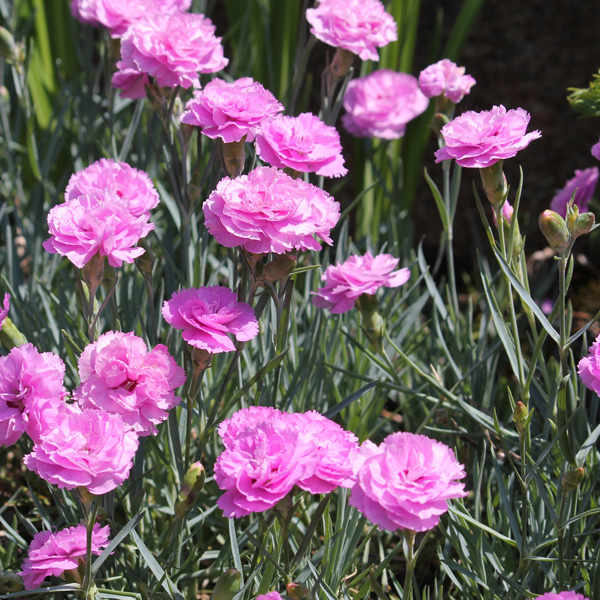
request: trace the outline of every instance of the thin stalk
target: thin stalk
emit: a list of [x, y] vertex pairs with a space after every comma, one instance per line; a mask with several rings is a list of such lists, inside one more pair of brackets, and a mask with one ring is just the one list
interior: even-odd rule
[[565, 565], [564, 560], [564, 535], [563, 518], [567, 495], [566, 493], [562, 493], [561, 498], [557, 528], [558, 552], [558, 565], [559, 567], [558, 571], [559, 587], [560, 592], [565, 590], [564, 579], [565, 579], [564, 572]]
[[403, 531], [403, 545], [406, 561], [405, 584], [404, 582], [403, 600], [412, 600], [412, 586], [413, 574], [416, 562], [416, 557], [414, 553], [415, 532], [410, 530]]
[[450, 297], [454, 323], [458, 326], [459, 307], [456, 284], [456, 279], [453, 248], [453, 221], [454, 213], [452, 204], [450, 180], [450, 171], [451, 161], [443, 161], [443, 197], [446, 210], [447, 221], [445, 225], [446, 233], [446, 252], [448, 276], [448, 283], [450, 290]]

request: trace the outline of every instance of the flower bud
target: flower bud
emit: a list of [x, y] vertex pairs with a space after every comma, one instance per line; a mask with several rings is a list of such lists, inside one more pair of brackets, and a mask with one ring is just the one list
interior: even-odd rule
[[570, 237], [565, 221], [557, 212], [550, 210], [546, 210], [539, 216], [539, 225], [542, 232], [546, 238], [551, 248], [559, 252], [565, 250], [569, 243]]
[[383, 337], [385, 324], [382, 317], [377, 311], [378, 305], [377, 300], [375, 295], [367, 294], [361, 294], [357, 301], [357, 306], [361, 312], [363, 328], [369, 340], [373, 345], [375, 349], [381, 349], [381, 341]]
[[270, 262], [264, 267], [263, 276], [264, 279], [272, 283], [283, 279], [289, 275], [295, 269], [297, 262], [297, 255], [285, 254], [283, 255], [279, 255]]
[[104, 272], [104, 256], [101, 256], [99, 253], [95, 255], [84, 265], [82, 270], [83, 278], [89, 290], [91, 296], [94, 296], [98, 286], [102, 283]]
[[21, 578], [17, 574], [10, 571], [2, 570], [0, 572], [0, 595], [9, 594], [17, 592], [23, 589], [23, 583]]
[[144, 254], [134, 259], [136, 266], [144, 277], [152, 277], [152, 272], [153, 266], [155, 259], [154, 255], [147, 244], [143, 240], [139, 240], [138, 246], [144, 248]]
[[236, 142], [222, 143], [221, 145], [223, 161], [226, 171], [230, 178], [235, 178], [242, 174], [245, 162], [245, 143], [246, 135], [240, 141]]
[[239, 591], [241, 586], [241, 573], [235, 569], [229, 569], [218, 578], [215, 587], [211, 596], [211, 600], [232, 600]]
[[203, 487], [205, 479], [205, 471], [203, 465], [199, 462], [195, 462], [190, 466], [185, 475], [178, 496], [178, 500], [175, 507], [175, 519], [182, 519], [185, 515], [193, 506], [197, 498]]
[[309, 591], [307, 587], [301, 584], [293, 582], [291, 582], [286, 585], [287, 594], [291, 600], [307, 600], [309, 597]]
[[561, 484], [564, 491], [571, 491], [576, 489], [583, 480], [585, 472], [583, 467], [578, 467], [576, 468], [572, 468], [566, 471], [563, 475]]
[[18, 48], [11, 33], [3, 27], [0, 27], [0, 56], [5, 59], [9, 63], [13, 63], [18, 62], [19, 55]]
[[0, 330], [0, 342], [5, 348], [9, 350], [27, 343], [28, 341], [24, 334], [15, 326], [11, 319], [7, 315], [2, 322], [2, 326]]
[[355, 58], [355, 54], [348, 50], [338, 47], [332, 61], [325, 71], [327, 86], [327, 93], [331, 94], [340, 80], [344, 78], [352, 66]]
[[523, 402], [519, 401], [516, 405], [513, 414], [513, 421], [515, 425], [518, 432], [521, 433], [525, 430], [528, 424], [529, 420], [529, 412], [527, 408]]
[[586, 234], [590, 232], [594, 226], [595, 222], [595, 217], [594, 213], [590, 212], [586, 212], [579, 215], [575, 220], [573, 224], [573, 235], [576, 237]]
[[492, 165], [482, 168], [479, 170], [484, 190], [489, 201], [494, 205], [499, 205], [504, 202], [508, 194], [508, 188], [506, 178], [502, 170], [502, 159]]

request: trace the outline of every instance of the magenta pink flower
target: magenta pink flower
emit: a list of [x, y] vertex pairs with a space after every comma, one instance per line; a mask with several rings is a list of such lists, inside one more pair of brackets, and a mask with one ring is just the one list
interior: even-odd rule
[[109, 29], [113, 37], [119, 37], [123, 35], [130, 24], [151, 14], [171, 14], [188, 10], [191, 4], [191, 0], [129, 0], [125, 2], [121, 0], [71, 0], [71, 11], [74, 17], [82, 22], [94, 25], [101, 25]]
[[369, 251], [363, 256], [351, 256], [343, 263], [329, 266], [325, 271], [321, 279], [325, 282], [325, 286], [313, 294], [312, 303], [319, 308], [328, 308], [334, 314], [346, 312], [352, 309], [357, 299], [363, 294], [373, 295], [381, 287], [397, 287], [407, 282], [410, 277], [410, 271], [407, 267], [394, 271], [399, 261], [388, 254], [381, 254], [373, 257]]
[[358, 137], [375, 137], [385, 139], [395, 139], [403, 136], [408, 123], [427, 109], [429, 101], [419, 88], [417, 79], [409, 74], [384, 69], [375, 71], [367, 76], [350, 81], [345, 94], [343, 103], [346, 114], [342, 116], [342, 123], [349, 132]]
[[114, 73], [111, 81], [112, 86], [120, 90], [120, 96], [124, 98], [138, 99], [146, 97], [146, 86], [150, 84], [148, 75], [137, 70], [138, 69], [121, 67], [120, 70]]
[[4, 294], [3, 303], [3, 307], [0, 311], [0, 332], [4, 321], [7, 316], [10, 309], [10, 296], [9, 292]]
[[150, 177], [144, 172], [134, 168], [124, 162], [120, 162], [110, 159], [100, 159], [87, 167], [73, 174], [69, 180], [64, 196], [67, 201], [75, 199], [82, 195], [107, 191], [116, 194], [127, 207], [130, 213], [135, 217], [143, 216], [158, 205], [159, 197]]
[[282, 115], [262, 123], [262, 128], [256, 139], [257, 143], [257, 151], [260, 158], [271, 165], [282, 169], [287, 167], [300, 172], [314, 172], [319, 175], [331, 177], [337, 177], [347, 174], [347, 169], [343, 166], [344, 162], [339, 134], [335, 128], [327, 125], [316, 116], [310, 113], [302, 113], [298, 117], [294, 117]]
[[219, 137], [226, 143], [241, 141], [246, 135], [246, 141], [253, 141], [256, 133], [260, 132], [260, 124], [264, 121], [272, 118], [285, 109], [268, 90], [248, 76], [230, 83], [216, 78], [206, 85], [202, 91], [195, 92], [193, 99], [186, 104], [186, 110], [181, 117], [182, 122], [191, 125], [201, 127], [203, 134], [213, 139]]
[[258, 167], [248, 174], [233, 179], [223, 178], [203, 205], [206, 227], [219, 243], [227, 247], [243, 246], [248, 252], [259, 254], [271, 252], [282, 254], [294, 250], [318, 250], [322, 247], [313, 235], [331, 245], [330, 231], [339, 219], [339, 204], [326, 192], [300, 179], [295, 179], [274, 168]]
[[580, 212], [586, 212], [590, 201], [594, 193], [599, 177], [599, 171], [598, 167], [591, 167], [586, 170], [575, 170], [575, 176], [569, 180], [561, 190], [558, 190], [551, 202], [550, 208], [565, 218], [567, 210], [567, 205], [574, 193], [574, 205], [578, 207]]
[[422, 92], [429, 98], [443, 95], [454, 103], [458, 103], [463, 99], [464, 95], [469, 94], [471, 88], [476, 82], [474, 78], [469, 75], [465, 75], [465, 67], [459, 67], [453, 62], [448, 59], [443, 59], [429, 66], [420, 73], [419, 78], [419, 85]]
[[600, 396], [600, 334], [592, 344], [589, 349], [589, 353], [586, 357], [582, 358], [578, 364], [578, 372], [584, 384], [591, 390]]
[[349, 503], [357, 508], [371, 521], [384, 530], [409, 529], [415, 531], [426, 531], [436, 526], [441, 515], [448, 510], [447, 500], [467, 496], [463, 484], [454, 480], [465, 478], [464, 468], [456, 459], [451, 449], [445, 445], [422, 435], [400, 432], [388, 436], [379, 447], [369, 441], [361, 446], [362, 462], [356, 473], [356, 483], [352, 490]]
[[[38, 588], [47, 576], [61, 576], [65, 571], [79, 568], [80, 562], [85, 562], [87, 551], [87, 533], [85, 525], [78, 525], [55, 532], [43, 531], [35, 534], [28, 550], [28, 555], [22, 566], [22, 570], [19, 574], [22, 578], [26, 590], [32, 590]], [[91, 552], [98, 557], [108, 545], [110, 530], [109, 525], [102, 527], [97, 523], [93, 526], [91, 542]]]
[[145, 97], [145, 93], [139, 96], [133, 96], [133, 89], [140, 88], [131, 82], [132, 70], [154, 77], [158, 86], [165, 87], [200, 87], [198, 73], [210, 73], [222, 70], [229, 62], [223, 56], [223, 49], [220, 38], [215, 37], [215, 28], [210, 19], [201, 14], [189, 13], [177, 13], [172, 15], [154, 14], [145, 19], [134, 22], [123, 36], [121, 44], [121, 60], [117, 64], [118, 71], [113, 78], [113, 86], [122, 83], [123, 77], [119, 77], [119, 72], [128, 73], [124, 79], [127, 83], [129, 97]]
[[96, 342], [87, 346], [80, 357], [78, 365], [81, 384], [73, 393], [73, 397], [82, 408], [97, 409], [120, 415], [124, 423], [133, 429], [139, 436], [157, 435], [156, 426], [168, 417], [168, 411], [179, 404], [181, 399], [174, 394], [175, 389], [185, 383], [185, 370], [179, 367], [164, 345], [158, 345], [149, 352], [144, 341], [132, 333], [108, 332], [99, 337]]
[[597, 159], [600, 160], [600, 141], [597, 142], [597, 143], [592, 146], [591, 151], [592, 156]]
[[534, 600], [590, 600], [582, 595], [573, 591], [565, 591], [557, 593], [549, 592], [539, 596]]
[[311, 439], [285, 417], [274, 420], [249, 419], [245, 426], [238, 431], [232, 444], [219, 456], [215, 465], [215, 481], [225, 493], [216, 501], [226, 517], [239, 517], [255, 512], [262, 512], [273, 507], [288, 494], [299, 481], [313, 473], [319, 458]]
[[67, 257], [76, 267], [81, 268], [95, 255], [106, 256], [110, 265], [114, 267], [121, 267], [123, 262], [133, 263], [134, 259], [144, 253], [143, 248], [134, 246], [154, 228], [154, 224], [148, 223], [148, 213], [135, 218], [130, 212], [127, 207], [115, 192], [106, 191], [83, 195], [52, 208], [48, 215], [49, 230], [51, 237], [42, 244], [49, 253], [57, 253]]
[[283, 600], [281, 596], [278, 592], [274, 591], [273, 591], [266, 594], [263, 594], [256, 597], [256, 600]]
[[306, 9], [306, 17], [311, 26], [310, 31], [316, 38], [331, 46], [343, 48], [356, 54], [363, 60], [372, 60], [376, 61], [380, 58], [376, 49], [397, 40], [397, 26], [392, 16], [386, 12], [382, 3], [378, 0], [320, 0], [315, 8]]
[[236, 347], [230, 338], [231, 334], [239, 341], [245, 342], [255, 337], [258, 333], [258, 322], [251, 306], [243, 302], [238, 302], [235, 293], [227, 288], [219, 286], [192, 288], [174, 293], [170, 300], [164, 302], [162, 313], [166, 321], [175, 328], [183, 330], [182, 338], [193, 346], [214, 353], [235, 351]]
[[112, 414], [102, 410], [81, 410], [75, 405], [68, 405], [58, 414], [50, 429], [44, 431], [33, 447], [33, 451], [24, 457], [24, 464], [31, 470], [50, 483], [62, 488], [72, 489], [81, 486], [86, 488], [91, 494], [98, 495], [111, 491], [123, 483], [128, 476], [132, 466], [132, 461], [139, 444], [137, 433], [125, 425], [119, 414]]
[[218, 432], [226, 448], [232, 447], [239, 434], [245, 429], [248, 423], [257, 422], [275, 422], [281, 420], [283, 414], [280, 410], [270, 407], [252, 406], [246, 408], [240, 409], [229, 418], [221, 422], [218, 428]]
[[435, 152], [436, 162], [454, 158], [461, 167], [484, 168], [494, 164], [500, 160], [513, 157], [533, 140], [542, 136], [538, 130], [525, 134], [531, 116], [522, 108], [506, 111], [505, 106], [494, 106], [491, 111], [484, 111], [480, 112], [468, 111], [457, 117], [445, 125], [441, 131], [446, 145]]
[[49, 352], [41, 353], [31, 344], [25, 344], [11, 350], [8, 355], [0, 358], [0, 443], [9, 446], [15, 443], [25, 431], [34, 441], [38, 439], [41, 432], [47, 428], [63, 406], [66, 393], [63, 383], [65, 367], [59, 356]]

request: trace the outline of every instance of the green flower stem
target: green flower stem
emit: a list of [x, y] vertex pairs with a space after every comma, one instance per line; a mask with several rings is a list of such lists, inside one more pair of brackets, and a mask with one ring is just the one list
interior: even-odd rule
[[98, 504], [94, 501], [86, 517], [86, 552], [85, 573], [82, 586], [86, 594], [86, 599], [93, 599], [95, 595], [95, 585], [93, 585], [92, 564], [92, 542], [93, 530], [96, 520], [98, 509]]
[[405, 530], [403, 533], [403, 545], [406, 561], [405, 584], [404, 582], [403, 600], [412, 600], [412, 580], [417, 557], [414, 553], [415, 532], [410, 530]]
[[446, 222], [444, 225], [446, 236], [446, 252], [448, 276], [448, 281], [453, 321], [456, 328], [456, 333], [458, 336], [458, 316], [460, 313], [457, 292], [454, 255], [453, 250], [453, 230], [454, 208], [455, 203], [451, 197], [450, 174], [450, 167], [453, 161], [443, 161], [443, 197], [446, 210]]
[[568, 492], [563, 492], [561, 496], [557, 528], [558, 552], [558, 567], [559, 590], [564, 592], [565, 588], [564, 582], [565, 576], [564, 572], [565, 568], [564, 553], [564, 528], [563, 521], [564, 511], [568, 494]]

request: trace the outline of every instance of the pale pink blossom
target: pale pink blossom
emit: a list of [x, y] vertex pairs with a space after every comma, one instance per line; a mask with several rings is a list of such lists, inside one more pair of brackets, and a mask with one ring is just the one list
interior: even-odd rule
[[[121, 44], [121, 60], [117, 64], [118, 71], [113, 78], [113, 86], [121, 85], [123, 78], [127, 84], [129, 97], [145, 97], [145, 93], [138, 96], [134, 95], [133, 89], [139, 89], [139, 85], [131, 84], [132, 70], [147, 74], [155, 79], [159, 87], [200, 87], [198, 74], [216, 72], [222, 69], [229, 63], [224, 57], [220, 38], [214, 36], [215, 28], [210, 19], [201, 14], [193, 13], [177, 13], [172, 15], [154, 14], [133, 23], [122, 37]], [[128, 73], [125, 78], [119, 76], [119, 72]]]
[[[35, 534], [28, 550], [28, 554], [22, 566], [22, 570], [19, 574], [22, 578], [26, 590], [32, 590], [38, 588], [46, 577], [53, 576], [61, 576], [65, 571], [78, 569], [80, 562], [84, 562], [87, 554], [87, 533], [85, 525], [78, 525], [55, 532], [43, 531]], [[108, 546], [110, 530], [108, 525], [101, 527], [99, 523], [94, 523], [91, 539], [91, 553], [97, 556]]]
[[203, 90], [194, 92], [194, 98], [187, 102], [185, 111], [181, 117], [181, 122], [202, 128], [202, 133], [212, 139], [221, 138], [225, 143], [236, 142], [245, 137], [246, 141], [251, 142], [259, 131], [262, 122], [272, 118], [284, 110], [283, 105], [277, 101], [273, 94], [251, 78], [245, 77], [232, 82], [227, 82], [220, 79], [214, 79], [205, 86]]
[[504, 106], [494, 106], [491, 111], [476, 112], [472, 111], [467, 111], [446, 124], [441, 130], [446, 145], [435, 152], [436, 162], [454, 158], [460, 166], [474, 168], [484, 168], [492, 165], [501, 160], [513, 157], [521, 150], [527, 147], [530, 142], [541, 137], [541, 133], [537, 130], [526, 134], [527, 125], [530, 119], [529, 113], [521, 108], [507, 111]]
[[591, 390], [600, 396], [600, 334], [592, 344], [589, 349], [588, 355], [582, 358], [578, 364], [578, 372], [584, 384]]
[[577, 206], [580, 212], [587, 212], [589, 203], [593, 196], [599, 177], [599, 168], [594, 166], [584, 170], [575, 170], [575, 176], [568, 181], [562, 189], [557, 191], [550, 204], [550, 209], [565, 217], [566, 215], [568, 202], [569, 202], [574, 193], [574, 205]]
[[111, 332], [101, 335], [95, 343], [86, 346], [79, 360], [78, 366], [81, 384], [73, 393], [73, 397], [82, 408], [97, 409], [120, 415], [124, 423], [132, 428], [140, 436], [157, 435], [156, 426], [168, 417], [168, 411], [178, 405], [181, 399], [175, 395], [174, 390], [185, 382], [185, 371], [177, 365], [174, 359], [169, 353], [167, 347], [161, 344], [149, 351], [141, 338], [131, 333]]
[[102, 410], [81, 410], [75, 405], [69, 405], [59, 413], [49, 429], [45, 431], [35, 443], [32, 452], [24, 457], [23, 461], [27, 468], [35, 472], [48, 482], [62, 488], [72, 489], [78, 487], [85, 487], [91, 494], [98, 495], [111, 491], [124, 482], [130, 474], [133, 459], [139, 443], [138, 435], [125, 424], [119, 414], [112, 414]]
[[10, 309], [10, 296], [9, 292], [4, 294], [3, 303], [3, 307], [0, 311], [0, 332], [4, 321], [7, 316]]
[[402, 137], [405, 133], [407, 124], [427, 109], [429, 101], [419, 88], [417, 79], [409, 74], [383, 69], [375, 71], [367, 76], [350, 81], [345, 94], [343, 104], [346, 113], [342, 117], [342, 123], [349, 132], [358, 137], [373, 137], [385, 139], [394, 139]]
[[351, 256], [344, 263], [328, 266], [321, 278], [325, 283], [324, 287], [313, 293], [312, 303], [319, 308], [327, 308], [334, 314], [346, 312], [352, 309], [357, 299], [363, 294], [373, 295], [381, 287], [397, 287], [407, 282], [410, 277], [410, 269], [404, 268], [394, 271], [400, 260], [388, 254], [381, 254], [374, 257], [368, 252], [362, 256]]
[[423, 69], [419, 76], [419, 85], [422, 92], [429, 98], [443, 95], [454, 103], [460, 102], [466, 94], [469, 94], [471, 88], [476, 82], [474, 78], [469, 75], [465, 75], [465, 67], [459, 67], [453, 62], [448, 59], [443, 59]]
[[253, 339], [258, 333], [258, 322], [252, 308], [246, 302], [238, 302], [235, 293], [228, 288], [218, 286], [185, 289], [174, 293], [170, 300], [164, 302], [162, 313], [166, 321], [174, 328], [183, 330], [182, 338], [193, 346], [214, 353], [235, 351], [236, 347], [230, 336], [241, 342]]
[[38, 439], [41, 432], [48, 427], [64, 404], [64, 398], [67, 393], [63, 385], [65, 366], [59, 356], [49, 352], [41, 353], [30, 343], [11, 349], [9, 354], [0, 358], [0, 445], [9, 446], [17, 442], [22, 433], [26, 432], [34, 441]]
[[71, 0], [71, 11], [74, 17], [81, 21], [95, 26], [100, 25], [110, 30], [112, 37], [119, 37], [123, 35], [130, 24], [153, 13], [160, 14], [171, 14], [188, 10], [193, 0]]
[[600, 141], [597, 142], [597, 143], [592, 146], [591, 151], [592, 156], [597, 159], [600, 160]]
[[159, 197], [150, 177], [144, 172], [132, 167], [128, 163], [103, 158], [93, 163], [87, 167], [75, 173], [70, 178], [65, 193], [66, 201], [75, 199], [82, 195], [106, 191], [116, 194], [134, 217], [139, 217], [149, 212], [159, 204]]
[[276, 591], [271, 591], [273, 592], [268, 592], [268, 593], [257, 596], [255, 600], [283, 600], [280, 594]]
[[248, 252], [260, 254], [271, 252], [282, 254], [294, 250], [318, 250], [322, 247], [313, 235], [331, 245], [330, 231], [340, 218], [339, 205], [327, 192], [300, 179], [295, 179], [274, 168], [258, 167], [248, 174], [233, 179], [223, 178], [203, 205], [206, 227], [219, 243], [227, 247], [243, 246]]
[[386, 530], [408, 529], [414, 531], [426, 531], [436, 526], [440, 518], [448, 509], [448, 500], [466, 496], [463, 483], [456, 481], [465, 477], [464, 467], [457, 461], [451, 448], [426, 436], [403, 432], [388, 435], [379, 447], [372, 443], [364, 444], [361, 448], [362, 457], [356, 472], [356, 483], [352, 489], [349, 503], [360, 511], [373, 523]]
[[385, 7], [380, 0], [320, 0], [316, 7], [307, 9], [306, 17], [311, 26], [310, 31], [316, 38], [331, 46], [346, 49], [356, 54], [363, 60], [379, 60], [377, 49], [397, 40], [397, 26], [392, 16], [385, 11]]
[[281, 168], [288, 168], [301, 172], [314, 172], [319, 175], [330, 177], [337, 177], [347, 174], [347, 169], [343, 166], [344, 162], [339, 134], [335, 128], [327, 125], [316, 116], [310, 113], [303, 113], [296, 117], [282, 115], [262, 123], [261, 131], [257, 136], [257, 152], [261, 159], [273, 166]]
[[118, 65], [121, 65], [120, 69], [114, 73], [111, 81], [112, 86], [120, 90], [120, 96], [124, 98], [138, 99], [146, 97], [146, 88], [150, 83], [147, 73], [141, 72], [135, 68], [125, 68], [120, 60]]
[[131, 263], [145, 251], [135, 245], [153, 229], [154, 225], [148, 222], [148, 213], [135, 218], [115, 192], [106, 191], [83, 195], [52, 208], [48, 215], [49, 230], [51, 237], [42, 244], [49, 253], [57, 253], [67, 257], [76, 267], [81, 268], [96, 254], [107, 257], [110, 265], [118, 268], [125, 262]]
[[564, 591], [559, 593], [549, 592], [544, 594], [536, 597], [535, 600], [590, 600], [582, 595], [573, 591]]

